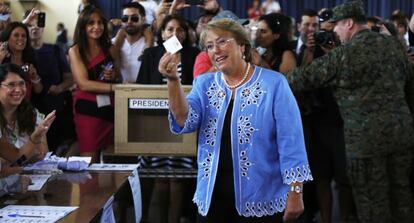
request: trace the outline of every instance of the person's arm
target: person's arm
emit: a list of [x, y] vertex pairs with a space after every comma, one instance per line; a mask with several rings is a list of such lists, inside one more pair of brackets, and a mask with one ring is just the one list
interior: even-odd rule
[[268, 69], [272, 69], [270, 65], [265, 61], [255, 48], [252, 48], [251, 51], [251, 63], [255, 65], [263, 67]]
[[72, 72], [74, 80], [77, 85], [81, 90], [86, 91], [98, 93], [110, 93], [113, 91], [112, 86], [112, 84], [97, 81], [89, 80], [88, 78], [88, 74], [87, 69], [81, 58], [78, 47], [75, 45], [69, 49], [69, 57], [70, 65]]
[[145, 40], [145, 44], [144, 49], [152, 47], [154, 44], [154, 36], [152, 31], [152, 27], [150, 26], [149, 26], [145, 28], [143, 32], [144, 40]]
[[113, 60], [113, 67], [112, 72], [108, 75], [110, 75], [107, 79], [113, 82], [117, 83], [122, 82], [122, 77], [120, 74], [120, 50], [115, 48], [113, 45], [110, 49], [110, 53]]
[[177, 12], [178, 11], [184, 8], [190, 7], [192, 6], [188, 4], [187, 5], [185, 0], [173, 0], [173, 1], [169, 10], [169, 14], [171, 15], [172, 14], [176, 14]]
[[303, 192], [303, 183], [297, 182], [296, 182], [289, 185], [289, 188], [292, 188], [289, 192], [285, 210], [284, 213], [283, 220], [286, 221], [294, 220], [298, 218], [304, 211]]
[[[303, 200], [301, 191], [303, 183], [313, 179], [311, 175], [306, 153], [301, 117], [299, 109], [294, 96], [290, 88], [288, 83], [284, 77], [280, 77], [280, 81], [275, 82], [275, 98], [273, 104], [273, 120], [276, 124], [276, 143], [279, 156], [280, 170], [283, 177], [283, 183], [289, 187], [288, 197], [285, 212], [283, 218], [286, 221], [296, 219], [304, 210]], [[292, 186], [294, 190], [291, 190]]]
[[26, 25], [32, 21], [33, 19], [37, 18], [37, 17], [40, 12], [41, 11], [35, 8], [32, 8], [30, 12], [22, 21], [22, 23]]
[[0, 148], [2, 148], [0, 151], [0, 156], [10, 162], [14, 162], [22, 156], [25, 155], [28, 159], [32, 157], [37, 149], [39, 145], [45, 138], [44, 138], [50, 126], [53, 122], [55, 118], [55, 110], [46, 116], [46, 117], [35, 129], [33, 133], [29, 136], [29, 140], [19, 149], [18, 149], [7, 140], [4, 136], [0, 138]]
[[315, 33], [311, 33], [307, 35], [307, 38], [305, 43], [306, 47], [304, 50], [302, 59], [301, 66], [310, 64], [313, 61], [316, 45], [314, 34]]
[[126, 38], [126, 32], [124, 28], [120, 28], [114, 38], [112, 42], [113, 43], [113, 47], [117, 50], [120, 51], [124, 42]]
[[338, 46], [323, 56], [313, 60], [312, 63], [306, 66], [296, 68], [287, 74], [286, 77], [291, 87], [294, 92], [299, 91], [310, 90], [325, 86], [327, 87], [331, 84], [335, 84], [335, 78], [337, 74], [341, 71], [343, 66], [343, 61], [347, 59], [342, 57], [345, 48], [342, 46]]
[[218, 14], [218, 13], [221, 9], [220, 5], [217, 0], [204, 0], [204, 3], [202, 5], [198, 5], [198, 7], [202, 8], [206, 13], [209, 13], [214, 15]]
[[51, 85], [48, 92], [49, 93], [53, 95], [58, 95], [68, 90], [72, 87], [74, 83], [73, 80], [72, 75], [70, 72], [67, 72], [63, 73], [63, 79], [61, 83], [57, 85]]
[[170, 110], [179, 126], [183, 127], [187, 118], [189, 110], [188, 107], [188, 103], [183, 90], [181, 86], [180, 79], [177, 73], [177, 66], [180, 61], [178, 54], [171, 54], [167, 52], [161, 58], [159, 64], [159, 71], [162, 75], [168, 79], [168, 84], [169, 104]]
[[409, 28], [413, 34], [414, 32], [414, 12], [413, 15], [411, 17], [409, 25]]
[[279, 72], [285, 74], [286, 74], [292, 70], [296, 67], [296, 58], [293, 52], [289, 50], [286, 50], [282, 55], [282, 61], [279, 67]]
[[[47, 142], [46, 134], [45, 134], [41, 137], [40, 141], [39, 145], [38, 143], [34, 151], [33, 156], [26, 162], [31, 163], [35, 163], [35, 162], [43, 160], [45, 156], [49, 150]], [[44, 115], [39, 113], [36, 109], [36, 126], [41, 124], [42, 120], [43, 122]]]
[[161, 0], [160, 3], [157, 8], [155, 12], [155, 22], [156, 30], [158, 30], [161, 24], [161, 23], [169, 12], [169, 10], [171, 5], [172, 4], [164, 1], [166, 0]]
[[48, 93], [54, 95], [58, 95], [68, 90], [73, 87], [74, 84], [73, 79], [66, 56], [62, 49], [58, 47], [54, 49], [58, 51], [59, 52], [55, 54], [60, 57], [58, 59], [60, 71], [63, 72], [62, 77], [62, 82], [59, 84], [50, 86]]

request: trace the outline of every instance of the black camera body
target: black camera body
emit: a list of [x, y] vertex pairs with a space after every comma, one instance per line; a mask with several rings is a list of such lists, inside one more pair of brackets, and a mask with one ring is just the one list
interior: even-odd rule
[[323, 29], [319, 31], [314, 33], [314, 37], [316, 44], [321, 45], [335, 45], [336, 41], [336, 37], [334, 32], [332, 31], [330, 31], [324, 30]]

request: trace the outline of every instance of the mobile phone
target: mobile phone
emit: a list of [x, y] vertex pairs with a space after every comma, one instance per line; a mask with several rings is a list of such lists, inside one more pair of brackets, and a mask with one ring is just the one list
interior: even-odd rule
[[38, 12], [38, 17], [37, 26], [42, 28], [45, 27], [45, 20], [46, 14], [44, 12], [40, 12], [39, 14]]
[[100, 80], [104, 80], [104, 70], [109, 70], [113, 68], [113, 64], [110, 60], [104, 67], [104, 69], [100, 74], [98, 78]]
[[202, 0], [186, 0], [186, 3], [190, 5], [203, 5], [204, 1]]

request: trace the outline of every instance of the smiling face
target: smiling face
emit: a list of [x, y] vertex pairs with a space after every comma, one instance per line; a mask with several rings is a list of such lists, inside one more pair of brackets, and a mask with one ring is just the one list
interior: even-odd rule
[[0, 90], [0, 101], [4, 107], [17, 107], [24, 99], [26, 95], [26, 87], [25, 82], [18, 74], [12, 73], [8, 73], [5, 78], [5, 79], [2, 83], [1, 81]]
[[240, 64], [244, 62], [242, 58], [244, 53], [245, 48], [244, 45], [239, 45], [230, 32], [219, 30], [212, 30], [207, 33], [204, 43], [205, 47], [206, 45], [208, 55], [214, 66], [220, 70], [225, 74], [233, 74], [234, 69], [238, 68]]
[[86, 26], [86, 33], [88, 38], [91, 39], [99, 39], [102, 35], [104, 31], [104, 26], [102, 18], [97, 13], [93, 13], [90, 17]]
[[26, 31], [21, 27], [16, 27], [11, 33], [9, 38], [8, 41], [8, 45], [10, 50], [13, 51], [22, 51], [25, 49], [28, 37]]

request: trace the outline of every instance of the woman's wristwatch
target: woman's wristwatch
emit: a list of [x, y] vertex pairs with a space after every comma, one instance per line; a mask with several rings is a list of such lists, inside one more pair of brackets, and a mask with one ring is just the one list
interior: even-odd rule
[[303, 191], [303, 185], [290, 185], [290, 192], [294, 192], [298, 194], [302, 193]]

